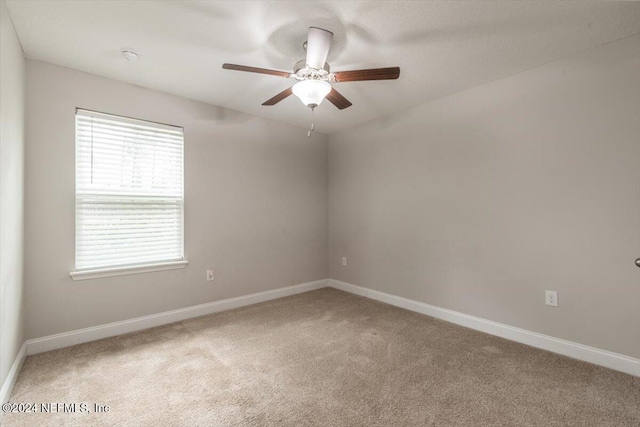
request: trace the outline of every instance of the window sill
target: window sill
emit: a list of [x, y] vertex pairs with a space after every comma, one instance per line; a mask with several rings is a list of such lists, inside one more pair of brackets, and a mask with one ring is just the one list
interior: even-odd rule
[[189, 262], [185, 260], [166, 262], [133, 266], [119, 267], [100, 269], [75, 271], [70, 273], [71, 278], [74, 280], [84, 280], [108, 277], [143, 273], [184, 268]]

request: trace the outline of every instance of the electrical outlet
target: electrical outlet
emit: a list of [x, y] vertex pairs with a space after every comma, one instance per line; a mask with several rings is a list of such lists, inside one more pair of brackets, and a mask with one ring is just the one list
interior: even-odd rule
[[206, 280], [209, 281], [213, 281], [214, 279], [214, 269], [208, 269], [206, 273]]
[[545, 291], [545, 304], [549, 306], [552, 306], [557, 307], [558, 305], [558, 300], [557, 291], [547, 291], [549, 290]]
[[346, 266], [347, 264], [347, 259], [346, 257], [342, 257], [342, 266]]

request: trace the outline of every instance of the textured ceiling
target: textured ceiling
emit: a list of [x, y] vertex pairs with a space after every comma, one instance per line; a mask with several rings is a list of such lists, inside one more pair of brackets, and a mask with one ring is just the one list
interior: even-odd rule
[[[302, 46], [308, 26], [318, 26], [335, 32], [334, 43], [328, 59], [333, 71], [399, 65], [402, 72], [399, 80], [337, 84], [336, 88], [353, 102], [353, 106], [340, 112], [327, 101], [316, 110], [315, 121], [317, 131], [328, 133], [393, 113], [569, 55], [619, 39], [640, 33], [640, 3], [604, 1], [462, 1], [369, 1], [365, 2], [281, 1], [203, 1], [9, 1], [8, 6], [20, 40], [28, 57], [178, 95], [302, 127], [309, 126], [310, 112], [293, 96], [272, 107], [262, 107], [261, 103], [292, 84], [291, 80], [269, 76], [221, 70], [221, 64], [227, 62], [290, 71], [294, 62], [304, 57]], [[126, 62], [118, 52], [127, 46], [142, 54], [136, 63]]]

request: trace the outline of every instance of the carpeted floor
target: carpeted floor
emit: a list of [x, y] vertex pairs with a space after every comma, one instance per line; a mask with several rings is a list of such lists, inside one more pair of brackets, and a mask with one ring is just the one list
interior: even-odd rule
[[631, 376], [522, 345], [329, 288], [148, 330], [28, 357], [11, 396], [11, 402], [60, 403], [81, 403], [109, 405], [109, 413], [4, 414], [4, 426], [78, 425], [143, 426], [397, 426], [433, 425], [442, 426], [640, 426], [640, 379]]

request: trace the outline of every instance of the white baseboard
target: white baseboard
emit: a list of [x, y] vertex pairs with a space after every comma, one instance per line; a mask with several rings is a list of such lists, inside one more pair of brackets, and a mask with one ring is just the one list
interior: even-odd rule
[[530, 331], [404, 298], [333, 279], [317, 281], [261, 292], [141, 317], [39, 338], [27, 340], [22, 347], [2, 388], [1, 395], [3, 403], [7, 400], [26, 356], [52, 350], [146, 329], [196, 317], [254, 304], [318, 289], [328, 286], [351, 293], [362, 296], [490, 334], [556, 353], [640, 377], [640, 359], [635, 358]]
[[245, 306], [323, 288], [328, 285], [328, 279], [315, 281], [252, 294], [189, 307], [112, 323], [82, 329], [29, 340], [26, 341], [27, 354], [30, 355], [128, 333], [142, 330], [175, 322]]
[[[20, 372], [23, 364], [26, 357], [26, 343], [23, 343], [5, 380], [2, 386], [0, 393], [0, 400], [2, 404], [6, 403], [9, 399], [14, 386]], [[0, 412], [0, 417], [2, 416], [2, 412]]]
[[640, 377], [640, 359], [635, 358], [538, 333], [503, 324], [431, 305], [358, 286], [337, 280], [329, 279], [329, 286], [334, 288], [423, 314], [483, 332], [563, 355]]

